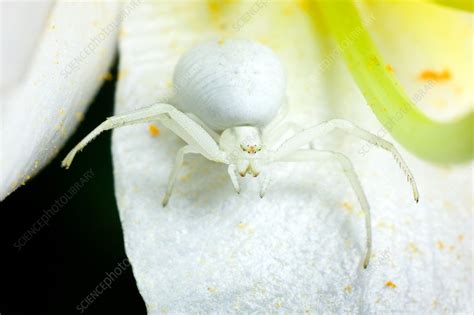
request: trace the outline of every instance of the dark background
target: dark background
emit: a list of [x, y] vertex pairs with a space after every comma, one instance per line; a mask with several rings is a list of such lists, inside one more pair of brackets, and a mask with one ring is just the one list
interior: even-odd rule
[[[111, 132], [106, 132], [90, 144], [80, 155], [68, 171], [60, 167], [60, 162], [67, 152], [89, 132], [107, 117], [113, 114], [114, 93], [116, 84], [113, 80], [105, 82], [86, 114], [85, 119], [54, 160], [24, 186], [20, 188], [0, 203], [0, 314], [80, 314], [76, 306], [111, 272], [126, 258], [123, 242], [123, 237], [114, 194], [111, 154]], [[145, 305], [139, 293], [130, 266], [86, 309], [83, 314], [146, 314]], [[49, 220], [49, 226], [44, 226], [20, 250], [13, 245], [54, 203], [62, 195], [91, 168], [95, 175]], [[116, 64], [112, 76], [116, 78]]]

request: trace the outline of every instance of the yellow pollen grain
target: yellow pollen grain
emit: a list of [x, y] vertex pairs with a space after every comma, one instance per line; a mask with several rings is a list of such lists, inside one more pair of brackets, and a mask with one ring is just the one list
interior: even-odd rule
[[81, 112], [76, 112], [75, 115], [76, 120], [79, 122], [83, 121], [84, 119], [84, 114]]
[[227, 1], [217, 0], [210, 0], [208, 3], [208, 9], [211, 21], [215, 24], [216, 27], [220, 28], [221, 20], [223, 14], [222, 13], [223, 10], [225, 5], [227, 5]]
[[218, 3], [218, 2], [213, 1], [208, 4], [209, 11], [214, 14], [215, 14], [219, 13], [220, 9], [220, 7]]
[[237, 226], [239, 230], [244, 230], [249, 226], [246, 224], [241, 222], [241, 224], [240, 222]]
[[374, 56], [375, 57], [371, 57], [368, 63], [368, 65], [367, 65], [369, 70], [373, 70], [376, 67], [380, 65], [380, 62], [378, 58]]
[[108, 72], [104, 74], [101, 79], [104, 81], [109, 81], [113, 80], [113, 75], [109, 72]]
[[436, 244], [437, 248], [441, 250], [443, 250], [445, 246], [444, 243], [445, 242], [443, 242], [439, 240], [438, 240]]
[[391, 281], [387, 281], [385, 284], [386, 287], [389, 287], [393, 289], [397, 287], [396, 284]]
[[118, 72], [117, 80], [121, 80], [125, 78], [128, 74], [128, 70], [127, 69], [123, 69]]
[[221, 38], [221, 39], [218, 40], [218, 44], [221, 45], [223, 45], [225, 42], [225, 40]]
[[348, 293], [348, 294], [352, 293], [353, 287], [350, 285], [349, 285], [344, 288], [344, 292]]
[[413, 253], [419, 253], [419, 250], [415, 243], [411, 242], [409, 242], [408, 246], [408, 250]]
[[464, 235], [462, 234], [461, 234], [458, 236], [458, 240], [461, 241], [465, 240], [464, 239]]
[[392, 65], [391, 64], [387, 64], [386, 66], [386, 70], [390, 73], [394, 73], [394, 70]]
[[[180, 177], [179, 180], [182, 182], [188, 181], [191, 177], [191, 174], [193, 173], [189, 173], [187, 174], [186, 174]], [[183, 164], [184, 166], [184, 163]]]
[[154, 124], [150, 124], [152, 125], [149, 125], [149, 134], [153, 137], [159, 136], [160, 132], [159, 128]]
[[217, 288], [213, 287], [208, 287], [208, 291], [211, 293], [215, 293], [219, 290]]
[[343, 202], [342, 207], [344, 208], [350, 212], [353, 210], [353, 205], [349, 202]]
[[220, 23], [218, 27], [220, 29], [218, 30], [225, 31], [227, 28], [227, 24], [225, 23]]
[[311, 5], [309, 0], [298, 0], [298, 4], [301, 10], [304, 11], [308, 12], [310, 9], [310, 5]]

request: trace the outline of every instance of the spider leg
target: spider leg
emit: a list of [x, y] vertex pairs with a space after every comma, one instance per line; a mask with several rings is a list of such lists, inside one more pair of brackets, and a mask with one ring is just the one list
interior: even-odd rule
[[365, 217], [366, 233], [366, 243], [367, 249], [363, 264], [364, 268], [367, 268], [371, 254], [372, 244], [371, 218], [370, 211], [370, 207], [363, 189], [357, 175], [349, 158], [347, 158], [344, 154], [331, 151], [309, 150], [298, 150], [288, 155], [281, 159], [274, 161], [276, 162], [281, 161], [292, 162], [315, 161], [323, 159], [325, 160], [329, 159], [333, 159], [337, 160], [349, 181], [353, 190], [357, 197]]
[[235, 164], [229, 164], [228, 169], [228, 173], [234, 188], [237, 193], [240, 194], [240, 188], [238, 180], [236, 175], [237, 173], [237, 168]]
[[220, 138], [220, 135], [216, 132], [210, 128], [200, 119], [195, 115], [192, 113], [186, 113], [188, 117], [189, 117], [200, 125], [216, 142], [218, 142]]
[[323, 135], [335, 129], [339, 129], [347, 133], [358, 137], [372, 144], [382, 148], [390, 152], [406, 176], [408, 181], [412, 188], [414, 199], [417, 203], [419, 199], [418, 190], [413, 176], [407, 165], [393, 144], [365, 130], [360, 128], [348, 121], [340, 119], [334, 119], [303, 130], [303, 131], [287, 140], [277, 149], [275, 158], [277, 159], [283, 157], [309, 143], [314, 139]]
[[284, 122], [275, 127], [271, 129], [264, 128], [263, 133], [263, 143], [267, 143], [269, 147], [273, 147], [281, 138], [283, 136], [289, 131], [296, 133], [302, 132], [304, 128], [297, 124], [293, 122]]
[[194, 153], [199, 153], [199, 151], [195, 149], [190, 145], [186, 145], [178, 150], [175, 160], [175, 162], [169, 177], [167, 188], [167, 190], [162, 201], [163, 208], [167, 205], [172, 192], [175, 181], [182, 166], [185, 154]]
[[194, 147], [201, 154], [208, 159], [218, 162], [227, 163], [226, 154], [220, 150], [217, 144], [209, 134], [198, 123], [194, 121], [185, 114], [168, 104], [156, 104], [130, 112], [126, 114], [110, 117], [98, 126], [74, 147], [65, 158], [62, 162], [62, 167], [69, 168], [77, 152], [81, 150], [91, 141], [103, 131], [128, 125], [160, 120], [172, 131], [180, 137], [186, 142]]
[[263, 198], [265, 196], [266, 192], [267, 189], [271, 181], [272, 176], [269, 170], [269, 168], [267, 168], [265, 174], [265, 176], [262, 182], [260, 190], [260, 195], [259, 193], [260, 198]]

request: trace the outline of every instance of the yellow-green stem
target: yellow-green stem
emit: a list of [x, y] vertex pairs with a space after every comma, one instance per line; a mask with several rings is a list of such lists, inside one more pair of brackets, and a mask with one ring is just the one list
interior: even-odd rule
[[474, 12], [474, 2], [471, 0], [431, 0], [434, 2], [445, 6], [450, 7], [461, 10], [470, 12]]
[[[431, 119], [418, 109], [406, 94], [404, 90], [394, 76], [389, 73], [360, 17], [359, 13], [353, 2], [349, 0], [340, 0], [336, 1], [320, 1], [319, 6], [324, 18], [341, 49], [342, 54], [351, 73], [377, 118], [400, 144], [421, 158], [438, 163], [454, 163], [463, 162], [473, 158], [473, 137], [474, 115], [473, 111], [459, 120], [448, 122], [441, 122]], [[353, 32], [357, 29], [357, 39], [347, 44], [347, 36]]]

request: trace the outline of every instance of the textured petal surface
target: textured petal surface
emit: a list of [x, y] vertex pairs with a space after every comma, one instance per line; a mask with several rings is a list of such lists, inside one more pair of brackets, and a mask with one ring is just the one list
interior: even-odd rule
[[0, 43], [1, 53], [1, 64], [2, 74], [0, 77], [0, 93], [5, 93], [19, 83], [26, 71], [28, 64], [32, 57], [35, 46], [40, 36], [49, 13], [52, 7], [52, 0], [47, 1], [27, 2], [1, 1], [0, 5], [1, 22], [0, 27], [1, 33]]
[[[126, 250], [133, 267], [135, 277], [149, 313], [270, 312], [316, 313], [421, 312], [449, 313], [471, 310], [472, 256], [471, 206], [472, 165], [448, 169], [433, 167], [403, 152], [418, 181], [422, 200], [416, 205], [411, 198], [409, 187], [389, 154], [373, 148], [365, 155], [359, 154], [364, 142], [336, 134], [320, 142], [320, 146], [346, 151], [353, 159], [373, 210], [374, 253], [368, 269], [363, 271], [361, 264], [365, 250], [363, 217], [355, 197], [338, 165], [330, 161], [324, 164], [291, 164], [274, 167], [275, 178], [265, 198], [258, 198], [258, 181], [246, 178], [242, 181], [243, 191], [236, 196], [224, 167], [195, 156], [188, 157], [169, 205], [163, 209], [161, 202], [175, 154], [183, 142], [163, 127], [158, 137], [153, 137], [145, 124], [116, 130], [113, 135], [113, 151], [116, 193], [124, 233]], [[306, 3], [256, 1], [243, 3], [200, 2], [144, 4], [131, 15], [124, 26], [120, 50], [120, 70], [122, 76], [117, 93], [116, 113], [121, 113], [170, 98], [172, 71], [180, 55], [192, 46], [206, 40], [232, 37], [252, 39], [271, 46], [281, 58], [288, 75], [289, 119], [307, 126], [335, 116], [349, 119], [374, 132], [381, 128], [338, 59], [339, 53], [330, 45], [317, 16], [310, 14]]]
[[44, 27], [28, 71], [22, 78], [15, 90], [2, 100], [1, 116], [0, 171], [1, 178], [0, 187], [0, 201], [10, 193], [30, 178], [57, 153], [62, 145], [83, 117], [85, 110], [103, 81], [104, 76], [113, 59], [118, 29], [119, 3], [113, 2], [60, 2], [55, 5], [51, 14]]

